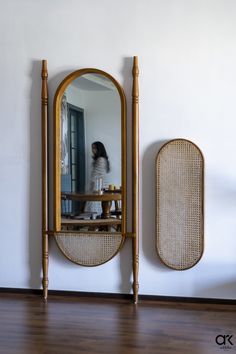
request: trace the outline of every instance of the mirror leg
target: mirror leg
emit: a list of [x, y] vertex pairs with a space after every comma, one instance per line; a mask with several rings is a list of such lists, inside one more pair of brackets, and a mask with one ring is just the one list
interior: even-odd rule
[[133, 293], [134, 303], [137, 304], [138, 302], [138, 296], [139, 284], [138, 280], [139, 264], [139, 258], [137, 241], [136, 236], [132, 238], [133, 256]]
[[42, 283], [43, 287], [43, 296], [45, 300], [47, 300], [48, 292], [48, 255], [48, 235], [45, 233], [43, 233], [43, 279]]

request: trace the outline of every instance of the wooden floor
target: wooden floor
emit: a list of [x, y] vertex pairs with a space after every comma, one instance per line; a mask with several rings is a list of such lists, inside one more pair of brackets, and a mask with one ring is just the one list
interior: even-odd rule
[[[128, 300], [89, 298], [50, 295], [48, 302], [44, 303], [39, 295], [12, 294], [2, 293], [0, 297], [0, 354], [19, 353], [26, 354], [53, 354], [96, 353], [142, 354], [146, 353], [165, 354], [199, 354], [236, 353], [236, 305], [194, 304], [150, 301], [142, 300], [137, 307]], [[219, 335], [233, 335], [230, 340], [235, 345], [230, 345], [225, 349], [216, 343], [215, 338]], [[219, 337], [219, 341], [223, 341], [223, 337]]]

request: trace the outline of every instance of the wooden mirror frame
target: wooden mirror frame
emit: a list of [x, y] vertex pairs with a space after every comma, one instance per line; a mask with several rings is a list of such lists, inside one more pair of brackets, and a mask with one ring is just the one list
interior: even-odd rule
[[132, 237], [133, 286], [134, 302], [136, 305], [138, 301], [138, 293], [139, 285], [138, 281], [139, 261], [139, 99], [138, 78], [139, 74], [138, 63], [138, 57], [135, 56], [133, 62], [133, 68], [132, 72], [133, 76], [132, 103], [132, 232], [127, 232], [126, 227], [127, 218], [126, 193], [126, 135], [126, 101], [124, 91], [117, 81], [109, 74], [100, 70], [91, 68], [83, 69], [74, 72], [65, 78], [59, 86], [56, 92], [54, 102], [54, 128], [57, 134], [54, 134], [54, 163], [54, 230], [49, 230], [48, 223], [48, 201], [49, 197], [48, 178], [48, 92], [47, 81], [48, 73], [46, 60], [42, 60], [42, 70], [41, 74], [42, 80], [41, 106], [42, 128], [42, 258], [43, 278], [42, 282], [43, 288], [43, 296], [46, 301], [48, 294], [48, 266], [49, 250], [48, 246], [49, 236], [56, 236], [61, 230], [60, 178], [60, 101], [66, 87], [76, 78], [84, 74], [93, 73], [104, 75], [113, 82], [119, 93], [121, 101], [122, 151], [122, 212], [124, 216], [122, 220], [122, 234], [123, 238]]

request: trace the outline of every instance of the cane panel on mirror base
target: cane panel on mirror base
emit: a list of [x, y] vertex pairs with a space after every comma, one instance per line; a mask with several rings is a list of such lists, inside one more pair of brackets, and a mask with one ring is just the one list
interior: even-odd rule
[[203, 156], [199, 148], [193, 143], [184, 139], [174, 139], [165, 144], [160, 150], [157, 155], [156, 166], [156, 244], [157, 252], [162, 262], [170, 268], [178, 270], [184, 270], [193, 267], [200, 259], [203, 253], [204, 243], [204, 214], [203, 210], [204, 202], [204, 161]]
[[67, 233], [59, 232], [61, 233], [55, 233], [55, 239], [58, 246], [62, 252], [68, 259], [77, 264], [85, 266], [97, 266], [102, 264], [106, 262], [115, 256], [120, 249], [122, 245], [124, 240], [124, 236], [120, 233], [80, 233], [80, 234], [71, 232]]

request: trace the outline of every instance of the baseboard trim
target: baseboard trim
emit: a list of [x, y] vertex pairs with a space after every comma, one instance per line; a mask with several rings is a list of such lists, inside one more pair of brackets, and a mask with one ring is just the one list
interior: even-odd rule
[[[174, 302], [185, 303], [191, 303], [214, 304], [223, 304], [236, 305], [236, 299], [229, 299], [211, 298], [189, 297], [168, 296], [152, 295], [139, 295], [139, 300], [152, 301]], [[63, 296], [71, 296], [93, 298], [105, 298], [122, 299], [133, 300], [133, 294], [108, 293], [86, 292], [76, 291], [54, 290], [48, 290], [49, 297], [50, 295]], [[21, 294], [27, 294], [42, 295], [42, 290], [40, 289], [16, 288], [12, 288], [0, 287], [0, 293]]]

